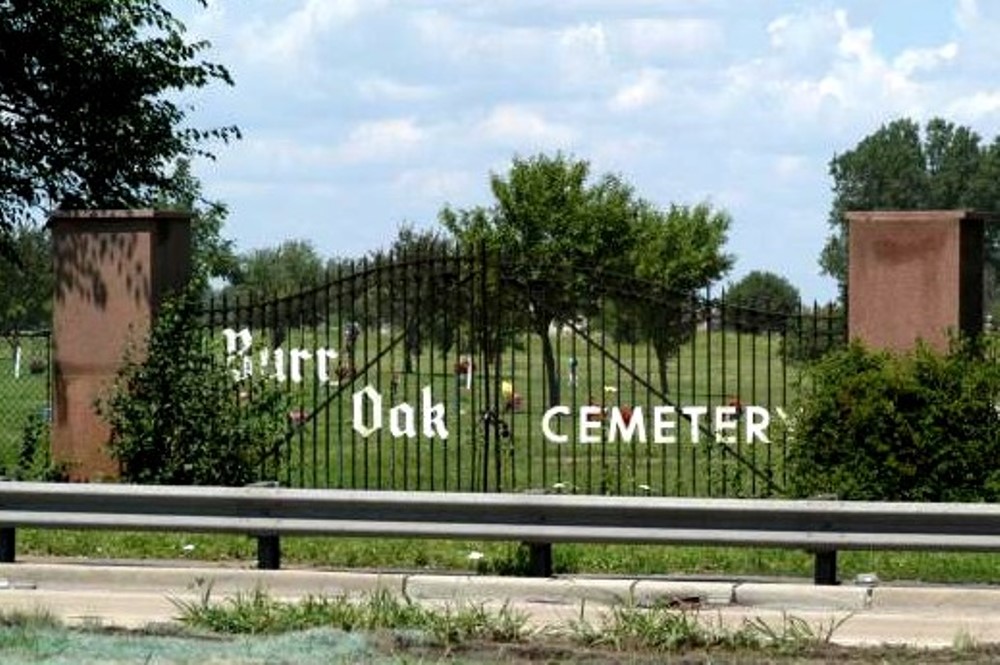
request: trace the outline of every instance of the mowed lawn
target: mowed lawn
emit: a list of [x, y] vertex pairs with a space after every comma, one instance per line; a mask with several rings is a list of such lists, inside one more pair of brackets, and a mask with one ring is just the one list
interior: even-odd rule
[[[560, 400], [571, 413], [551, 418], [551, 428], [567, 442], [549, 441], [542, 432], [542, 419], [551, 402], [539, 336], [521, 333], [504, 345], [499, 362], [486, 367], [475, 354], [468, 354], [460, 334], [456, 347], [443, 351], [428, 340], [412, 358], [408, 373], [399, 330], [364, 330], [355, 343], [353, 379], [323, 383], [317, 380], [315, 360], [305, 361], [301, 383], [290, 380], [289, 350], [336, 349], [344, 365], [348, 355], [336, 325], [291, 330], [282, 345], [286, 363], [285, 388], [290, 396], [289, 435], [279, 459], [267, 465], [267, 474], [287, 486], [470, 491], [523, 491], [684, 496], [767, 496], [781, 493], [788, 433], [781, 418], [801, 388], [802, 364], [785, 361], [781, 335], [700, 330], [668, 360], [665, 393], [653, 350], [645, 343], [626, 344], [598, 330], [581, 335], [566, 331], [553, 335]], [[48, 403], [47, 373], [30, 374], [30, 359], [46, 359], [43, 340], [29, 339], [23, 343], [21, 376], [14, 379], [11, 353], [0, 355], [0, 460], [8, 470], [15, 461], [29, 414], [44, 414]], [[762, 406], [771, 412], [770, 442], [746, 443], [742, 423], [734, 443], [716, 443], [707, 417], [695, 444], [689, 420], [676, 416], [676, 444], [652, 442], [652, 408], [663, 405], [716, 407], [734, 404]], [[353, 428], [353, 396], [368, 385], [382, 397], [381, 429], [365, 438]], [[610, 440], [610, 410], [615, 407], [644, 411], [647, 441]], [[443, 409], [448, 439], [430, 438], [423, 435], [424, 388]], [[391, 435], [389, 408], [402, 403], [412, 405], [416, 437]], [[581, 443], [579, 408], [590, 405], [603, 409], [597, 425], [586, 433], [599, 435], [599, 443]], [[259, 352], [269, 349], [265, 334], [256, 334], [252, 358], [259, 363]], [[456, 369], [457, 362], [472, 357], [472, 380]], [[373, 425], [372, 403], [365, 399], [365, 425]]]
[[[26, 425], [30, 416], [48, 419], [50, 412], [50, 402], [47, 338], [26, 337], [21, 340], [21, 359], [20, 376], [15, 376], [13, 347], [6, 341], [0, 345], [0, 459], [1, 473], [9, 473], [17, 458]], [[32, 372], [32, 361], [36, 361], [36, 372]], [[44, 371], [37, 371], [39, 362]]]
[[[413, 358], [408, 373], [398, 331], [366, 331], [355, 341], [355, 377], [324, 384], [316, 380], [314, 360], [304, 361], [302, 382], [292, 383], [288, 369], [290, 349], [336, 348], [345, 365], [347, 354], [335, 329], [293, 331], [282, 346], [286, 364], [285, 384], [291, 397], [290, 434], [276, 478], [287, 485], [379, 489], [543, 491], [639, 495], [722, 496], [769, 496], [780, 492], [788, 433], [782, 417], [801, 388], [802, 365], [785, 361], [781, 335], [700, 330], [667, 362], [667, 389], [664, 393], [654, 352], [644, 343], [624, 344], [598, 331], [585, 336], [565, 332], [553, 337], [559, 379], [560, 401], [571, 413], [551, 418], [551, 429], [568, 439], [565, 443], [550, 442], [542, 432], [542, 419], [551, 402], [539, 336], [522, 333], [506, 343], [498, 363], [485, 367], [475, 355], [461, 352], [461, 344], [444, 352], [427, 342]], [[763, 406], [772, 416], [768, 442], [746, 442], [742, 422], [734, 443], [716, 443], [707, 418], [696, 442], [689, 421], [676, 417], [677, 443], [652, 442], [652, 408], [664, 405], [718, 407], [732, 404]], [[609, 436], [610, 408], [643, 409], [647, 427], [647, 442], [614, 440]], [[382, 427], [365, 438], [353, 428], [353, 396], [369, 385], [378, 394], [382, 407], [376, 416], [371, 399], [364, 399], [364, 425], [371, 428], [381, 421]], [[424, 437], [425, 388], [444, 411], [448, 439]], [[417, 437], [391, 435], [390, 408], [401, 403], [411, 404]], [[590, 405], [602, 408], [598, 443], [581, 443], [579, 408]], [[472, 355], [472, 382], [455, 365]], [[268, 347], [263, 335], [255, 337], [254, 358]], [[398, 426], [407, 424], [398, 411]]]

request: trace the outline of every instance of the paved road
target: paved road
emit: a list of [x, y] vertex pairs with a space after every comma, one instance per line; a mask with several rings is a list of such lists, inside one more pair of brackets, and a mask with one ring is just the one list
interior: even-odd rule
[[542, 580], [483, 576], [318, 571], [310, 570], [261, 571], [202, 565], [124, 565], [48, 562], [0, 564], [0, 607], [8, 610], [45, 608], [69, 623], [138, 628], [149, 624], [175, 621], [179, 611], [174, 601], [197, 601], [208, 586], [216, 599], [261, 588], [277, 598], [294, 599], [309, 595], [361, 594], [383, 587], [423, 603], [440, 604], [468, 601], [498, 605], [506, 600], [530, 615], [533, 625], [557, 625], [583, 617], [596, 624], [611, 605], [630, 601], [642, 606], [672, 602], [698, 607], [700, 620], [737, 627], [746, 619], [760, 618], [778, 627], [786, 615], [795, 615], [818, 628], [848, 617], [834, 635], [834, 642], [847, 645], [903, 644], [932, 647], [951, 646], [958, 639], [1000, 643], [1000, 589], [965, 587], [840, 586], [824, 588], [795, 583], [669, 581], [645, 578], [622, 579], [569, 577]]

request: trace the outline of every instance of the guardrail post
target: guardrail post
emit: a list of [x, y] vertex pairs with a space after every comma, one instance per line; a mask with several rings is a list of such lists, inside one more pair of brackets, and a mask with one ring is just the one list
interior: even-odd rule
[[262, 570], [276, 570], [280, 569], [280, 561], [281, 557], [280, 544], [280, 536], [271, 534], [269, 535], [258, 535], [257, 540], [258, 568]]
[[14, 527], [2, 527], [0, 530], [0, 563], [11, 563], [15, 562], [16, 556], [16, 531]]
[[528, 549], [529, 560], [528, 561], [528, 575], [532, 577], [551, 577], [553, 574], [553, 564], [552, 547], [551, 543], [523, 543]]
[[838, 585], [837, 574], [837, 550], [829, 550], [827, 551], [814, 551], [814, 585]]

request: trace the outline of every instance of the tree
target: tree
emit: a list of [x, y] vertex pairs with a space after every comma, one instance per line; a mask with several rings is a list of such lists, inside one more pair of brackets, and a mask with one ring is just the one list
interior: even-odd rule
[[238, 256], [229, 287], [223, 290], [223, 298], [247, 306], [227, 308], [235, 318], [226, 324], [271, 329], [271, 346], [277, 348], [282, 345], [290, 327], [316, 322], [324, 308], [318, 293], [311, 288], [322, 284], [326, 273], [324, 263], [311, 242], [303, 240], [288, 240], [275, 247], [256, 249]]
[[464, 301], [456, 291], [460, 282], [459, 275], [460, 267], [454, 258], [454, 244], [437, 229], [418, 230], [408, 224], [399, 228], [397, 235], [388, 251], [375, 252], [372, 257], [375, 266], [383, 266], [387, 271], [378, 275], [376, 285], [383, 293], [373, 301], [381, 305], [380, 320], [403, 328], [404, 372], [412, 373], [416, 356], [420, 355], [425, 341], [429, 339], [443, 353], [450, 351], [458, 340], [457, 329]]
[[752, 271], [736, 283], [730, 286], [726, 293], [726, 305], [728, 309], [728, 319], [736, 322], [738, 329], [755, 333], [770, 330], [779, 330], [784, 329], [790, 317], [798, 311], [800, 304], [800, 293], [787, 279], [769, 271]]
[[33, 217], [39, 207], [64, 208], [131, 207], [146, 204], [164, 193], [178, 192], [178, 183], [169, 169], [177, 159], [210, 154], [202, 147], [208, 139], [228, 140], [240, 136], [235, 126], [203, 130], [186, 125], [188, 107], [177, 101], [179, 92], [200, 88], [217, 81], [233, 84], [226, 68], [203, 59], [209, 43], [185, 39], [184, 26], [157, 0], [45, 0], [0, 0], [0, 246], [10, 251], [13, 225]]
[[727, 273], [733, 263], [733, 256], [723, 252], [731, 219], [727, 212], [715, 210], [705, 202], [694, 206], [671, 205], [665, 212], [644, 203], [641, 209], [635, 243], [631, 253], [634, 276], [648, 284], [648, 293], [642, 298], [632, 298], [621, 307], [637, 320], [639, 329], [652, 346], [656, 355], [661, 391], [667, 395], [669, 391], [667, 360], [694, 328], [692, 301], [696, 293]]
[[325, 273], [323, 261], [310, 241], [304, 240], [287, 240], [277, 246], [252, 250], [237, 257], [237, 266], [232, 279], [233, 284], [240, 292], [260, 294], [288, 295], [321, 282]]
[[10, 240], [11, 256], [0, 256], [0, 332], [8, 341], [16, 358], [20, 348], [22, 333], [27, 330], [49, 327], [54, 283], [54, 278], [50, 238], [44, 229], [25, 223], [14, 224]]
[[233, 241], [222, 237], [221, 231], [229, 210], [224, 203], [207, 199], [203, 194], [200, 181], [191, 173], [190, 160], [182, 159], [177, 162], [171, 175], [172, 189], [163, 193], [154, 203], [154, 207], [191, 213], [192, 235], [192, 263], [195, 279], [205, 284], [211, 278], [233, 279], [237, 274], [239, 267]]
[[[970, 208], [986, 212], [1000, 212], [1000, 136], [988, 145], [983, 145], [980, 136], [968, 128], [935, 117], [927, 123], [922, 134], [919, 124], [909, 119], [899, 119], [885, 125], [863, 139], [850, 151], [834, 156], [830, 163], [830, 173], [833, 179], [834, 198], [828, 221], [833, 231], [820, 257], [820, 264], [824, 272], [836, 278], [844, 290], [847, 279], [847, 231], [844, 213], [849, 210]], [[994, 265], [1000, 260], [1000, 230], [994, 226], [987, 229], [987, 252]]]
[[[512, 301], [496, 305], [497, 311], [506, 311], [513, 326], [522, 324], [540, 337], [550, 404], [557, 405], [560, 399], [557, 365], [549, 329], [553, 322], [571, 320], [590, 303], [601, 271], [626, 270], [638, 205], [631, 187], [615, 176], [608, 174], [592, 180], [589, 162], [569, 158], [561, 154], [553, 156], [541, 154], [529, 158], [515, 158], [507, 175], [492, 174], [490, 184], [494, 200], [491, 206], [460, 210], [445, 207], [440, 214], [441, 223], [467, 248], [475, 249], [481, 244], [502, 255], [505, 262], [502, 278], [520, 288], [503, 290]], [[576, 279], [583, 269], [589, 273], [589, 279]]]

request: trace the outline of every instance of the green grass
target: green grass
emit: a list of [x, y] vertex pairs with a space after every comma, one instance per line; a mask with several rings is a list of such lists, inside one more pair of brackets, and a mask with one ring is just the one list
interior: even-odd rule
[[[801, 366], [783, 362], [781, 340], [775, 336], [703, 331], [695, 335], [667, 364], [667, 393], [663, 395], [655, 356], [646, 343], [624, 344], [597, 332], [589, 344], [578, 335], [554, 337], [562, 402], [574, 415], [556, 420], [555, 429], [570, 438], [564, 445], [545, 440], [540, 421], [550, 402], [538, 336], [522, 334], [509, 342], [487, 386], [483, 367], [478, 367], [471, 391], [453, 371], [460, 355], [456, 350], [443, 353], [429, 344], [415, 360], [412, 373], [405, 373], [402, 345], [391, 346], [392, 331], [363, 335], [356, 352], [358, 368], [365, 368], [364, 358], [375, 359], [352, 382], [320, 386], [308, 364], [302, 384], [287, 383], [294, 410], [311, 416], [293, 435], [275, 474], [285, 485], [385, 489], [552, 491], [609, 494], [685, 496], [757, 496], [775, 494], [783, 483], [786, 432], [775, 422], [770, 443], [747, 444], [742, 438], [730, 445], [714, 443], [711, 436], [702, 432], [700, 443], [693, 443], [690, 423], [679, 417], [677, 444], [610, 442], [605, 421], [602, 444], [581, 444], [575, 414], [582, 405], [643, 407], [648, 424], [652, 407], [660, 404], [719, 406], [734, 400], [775, 410], [789, 405], [799, 390]], [[403, 401], [416, 406], [418, 430], [422, 388], [426, 386], [445, 407], [449, 439], [393, 437], [388, 432], [388, 407]], [[383, 428], [366, 439], [352, 428], [352, 395], [369, 384], [383, 396]], [[291, 333], [282, 348], [312, 349], [336, 345], [337, 331], [304, 329]], [[487, 439], [482, 417], [485, 409], [497, 407], [506, 437]], [[507, 409], [501, 388], [507, 382], [519, 397], [517, 409]], [[569, 358], [578, 358], [577, 381], [569, 380]], [[266, 340], [258, 335], [254, 348], [266, 348]]]
[[[812, 577], [813, 556], [798, 550], [739, 548], [560, 544], [553, 547], [555, 571], [564, 574], [720, 576], [751, 575]], [[309, 538], [283, 538], [282, 555], [285, 566], [419, 570], [464, 571], [497, 574], [523, 574], [527, 567], [525, 553], [518, 544], [465, 541]], [[250, 564], [256, 560], [256, 541], [246, 537], [170, 533], [166, 534], [38, 530], [25, 528], [17, 531], [19, 556], [85, 557], [95, 559], [186, 559]], [[973, 553], [846, 551], [839, 554], [838, 561], [841, 579], [848, 582], [861, 573], [876, 573], [882, 581], [915, 581], [949, 583], [1000, 583], [997, 574], [1000, 558], [997, 554]], [[469, 558], [472, 552], [482, 553], [482, 559]]]
[[49, 388], [47, 384], [48, 372], [32, 373], [30, 367], [32, 360], [47, 362], [47, 338], [24, 337], [22, 341], [21, 375], [15, 379], [14, 372], [13, 350], [7, 342], [0, 343], [0, 473], [9, 471], [16, 462], [25, 426], [32, 415], [39, 416], [45, 408], [49, 406]]

